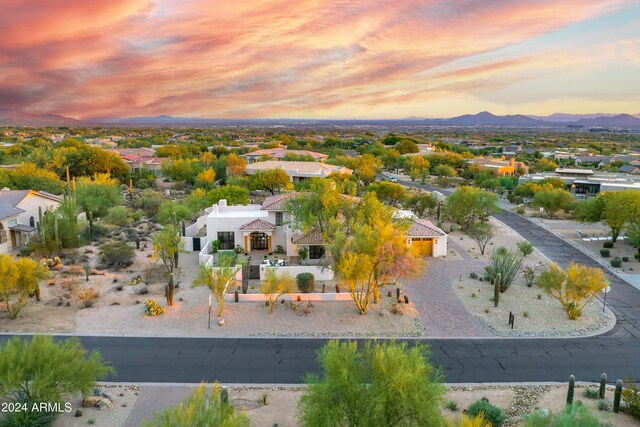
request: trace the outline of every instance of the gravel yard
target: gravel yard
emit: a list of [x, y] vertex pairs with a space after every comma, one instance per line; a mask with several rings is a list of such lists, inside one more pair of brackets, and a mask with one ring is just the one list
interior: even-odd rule
[[[442, 408], [443, 415], [452, 421], [460, 419], [461, 415], [472, 403], [485, 397], [493, 404], [501, 408], [507, 417], [506, 426], [515, 426], [523, 421], [522, 415], [527, 414], [540, 407], [555, 412], [562, 410], [566, 398], [567, 384], [537, 385], [520, 385], [516, 384], [498, 385], [461, 385], [446, 386], [445, 402], [452, 401], [457, 404], [457, 411]], [[232, 387], [230, 389], [230, 400], [237, 410], [244, 411], [249, 418], [253, 427], [272, 427], [276, 423], [281, 426], [293, 427], [299, 425], [297, 417], [298, 402], [304, 391], [304, 386], [262, 387]], [[190, 388], [186, 386], [143, 386], [140, 391], [140, 395], [125, 425], [140, 425], [141, 421], [151, 419], [153, 412], [159, 410], [167, 405], [174, 405], [188, 395]], [[624, 413], [615, 414], [609, 411], [598, 411], [597, 400], [583, 397], [584, 385], [577, 385], [575, 399], [580, 400], [591, 409], [593, 414], [601, 421], [617, 427], [637, 426], [638, 422]], [[613, 397], [613, 387], [608, 387], [607, 398]], [[111, 425], [116, 426], [120, 424], [100, 424], [96, 425]], [[267, 405], [262, 404], [265, 396]]]

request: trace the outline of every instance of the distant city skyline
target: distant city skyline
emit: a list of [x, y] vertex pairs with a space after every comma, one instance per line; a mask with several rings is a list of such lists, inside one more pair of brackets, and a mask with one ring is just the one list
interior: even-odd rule
[[16, 109], [35, 114], [53, 113], [76, 118], [154, 116], [164, 114], [183, 117], [226, 118], [308, 118], [312, 119], [363, 118], [448, 117], [487, 110], [497, 114], [547, 115], [554, 113], [640, 113], [640, 5], [637, 0], [414, 0], [349, 2], [322, 0], [207, 1], [203, 0], [62, 0], [7, 0], [0, 15], [0, 108]]

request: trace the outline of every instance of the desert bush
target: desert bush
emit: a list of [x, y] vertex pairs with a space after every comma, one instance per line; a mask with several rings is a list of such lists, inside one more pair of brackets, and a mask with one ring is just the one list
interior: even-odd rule
[[234, 414], [234, 408], [229, 402], [226, 390], [221, 390], [216, 382], [210, 391], [206, 384], [202, 384], [191, 393], [192, 394], [176, 407], [169, 407], [160, 412], [154, 413], [153, 422], [144, 422], [142, 427], [163, 427], [186, 426], [214, 426], [237, 427], [248, 427], [250, 424], [249, 419], [244, 413]]
[[146, 300], [144, 304], [144, 314], [148, 316], [158, 316], [166, 312], [166, 308], [159, 305], [157, 301], [150, 299], [151, 300]]
[[488, 280], [495, 279], [499, 273], [501, 275], [500, 290], [501, 292], [505, 292], [511, 284], [515, 281], [518, 276], [523, 259], [516, 251], [509, 250], [504, 247], [500, 247], [496, 249], [491, 257], [489, 266], [485, 267], [486, 275]]
[[606, 258], [610, 256], [610, 252], [609, 249], [602, 249], [599, 251], [601, 256]]
[[623, 412], [627, 413], [637, 419], [640, 419], [640, 392], [638, 389], [634, 380], [628, 377], [625, 381], [625, 387], [622, 392], [622, 400], [624, 404], [622, 408]]
[[144, 286], [140, 288], [138, 292], [139, 292], [140, 295], [144, 295], [148, 294], [149, 291], [147, 286]]
[[629, 257], [625, 256], [623, 256], [622, 259], [623, 262], [629, 262]]
[[568, 426], [593, 427], [601, 427], [602, 425], [598, 420], [591, 412], [587, 406], [574, 404], [566, 406], [564, 410], [546, 416], [538, 410], [527, 416], [523, 425], [527, 427]]
[[104, 218], [105, 222], [118, 226], [125, 226], [129, 224], [129, 217], [127, 208], [123, 206], [114, 206], [109, 208], [107, 214]]
[[518, 249], [522, 254], [525, 257], [529, 255], [533, 252], [534, 248], [533, 244], [527, 241], [523, 241], [517, 244]]
[[479, 400], [475, 402], [468, 408], [467, 413], [469, 416], [474, 417], [483, 414], [485, 422], [489, 424], [494, 427], [498, 427], [502, 425], [506, 419], [501, 409], [494, 405], [490, 404], [488, 400]]
[[92, 306], [99, 297], [99, 293], [93, 288], [89, 288], [85, 289], [77, 290], [76, 295], [81, 302], [83, 303], [84, 307], [88, 308]]
[[616, 257], [611, 260], [611, 266], [615, 268], [620, 268], [622, 264], [622, 262], [621, 258], [617, 257]]
[[477, 280], [478, 278], [478, 274], [474, 272], [472, 272], [471, 274], [470, 272], [469, 278], [472, 279]]
[[584, 390], [584, 396], [591, 399], [597, 399], [599, 396], [599, 391], [597, 388], [591, 387], [586, 387]]
[[128, 266], [133, 264], [134, 252], [134, 248], [130, 246], [125, 242], [117, 242], [111, 241], [100, 246], [100, 256], [101, 260], [105, 266], [116, 268], [116, 269]]
[[84, 275], [84, 271], [82, 266], [78, 265], [72, 265], [67, 268], [63, 273], [76, 276]]
[[450, 400], [446, 402], [445, 407], [450, 410], [452, 411], [456, 411], [458, 410], [458, 406], [456, 402], [452, 400]]
[[[0, 297], [9, 315], [12, 319], [16, 319], [22, 309], [28, 304], [30, 296], [35, 295], [39, 301], [40, 292], [39, 281], [47, 278], [48, 272], [46, 268], [41, 264], [29, 258], [14, 258], [6, 253], [0, 256]], [[0, 390], [3, 384], [0, 380]]]
[[303, 293], [307, 293], [314, 292], [315, 288], [315, 279], [313, 273], [301, 273], [296, 276], [296, 282], [298, 290]]
[[[15, 399], [22, 395], [30, 402], [64, 402], [66, 398], [77, 393], [87, 396], [95, 385], [96, 380], [103, 378], [114, 370], [103, 362], [99, 352], [94, 351], [89, 355], [76, 337], [54, 341], [52, 335], [35, 336], [30, 339], [15, 337], [0, 343], [0, 380], [3, 395]], [[42, 425], [40, 424], [17, 424], [21, 425]]]
[[603, 242], [603, 248], [612, 249], [614, 245], [613, 241], [608, 240]]
[[306, 378], [307, 387], [299, 403], [301, 425], [308, 426], [382, 426], [402, 425], [439, 426], [443, 424], [440, 408], [444, 390], [440, 383], [442, 376], [429, 362], [429, 348], [423, 344], [409, 347], [406, 343], [386, 342], [365, 342], [360, 345], [355, 342], [341, 342], [333, 339], [319, 351], [318, 360], [322, 370], [321, 375], [308, 374]]

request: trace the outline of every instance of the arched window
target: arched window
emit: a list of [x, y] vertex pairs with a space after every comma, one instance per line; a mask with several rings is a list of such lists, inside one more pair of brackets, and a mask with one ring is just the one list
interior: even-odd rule
[[33, 216], [31, 216], [29, 220], [29, 224], [31, 227], [35, 227], [35, 221]]

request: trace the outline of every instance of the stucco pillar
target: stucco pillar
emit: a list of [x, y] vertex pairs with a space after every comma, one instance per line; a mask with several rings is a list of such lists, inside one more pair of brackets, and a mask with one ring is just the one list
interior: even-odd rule
[[245, 232], [244, 237], [244, 254], [247, 255], [250, 251], [250, 249], [248, 236]]
[[270, 234], [269, 233], [267, 237], [268, 241], [268, 249], [269, 255], [272, 255], [272, 235]]

